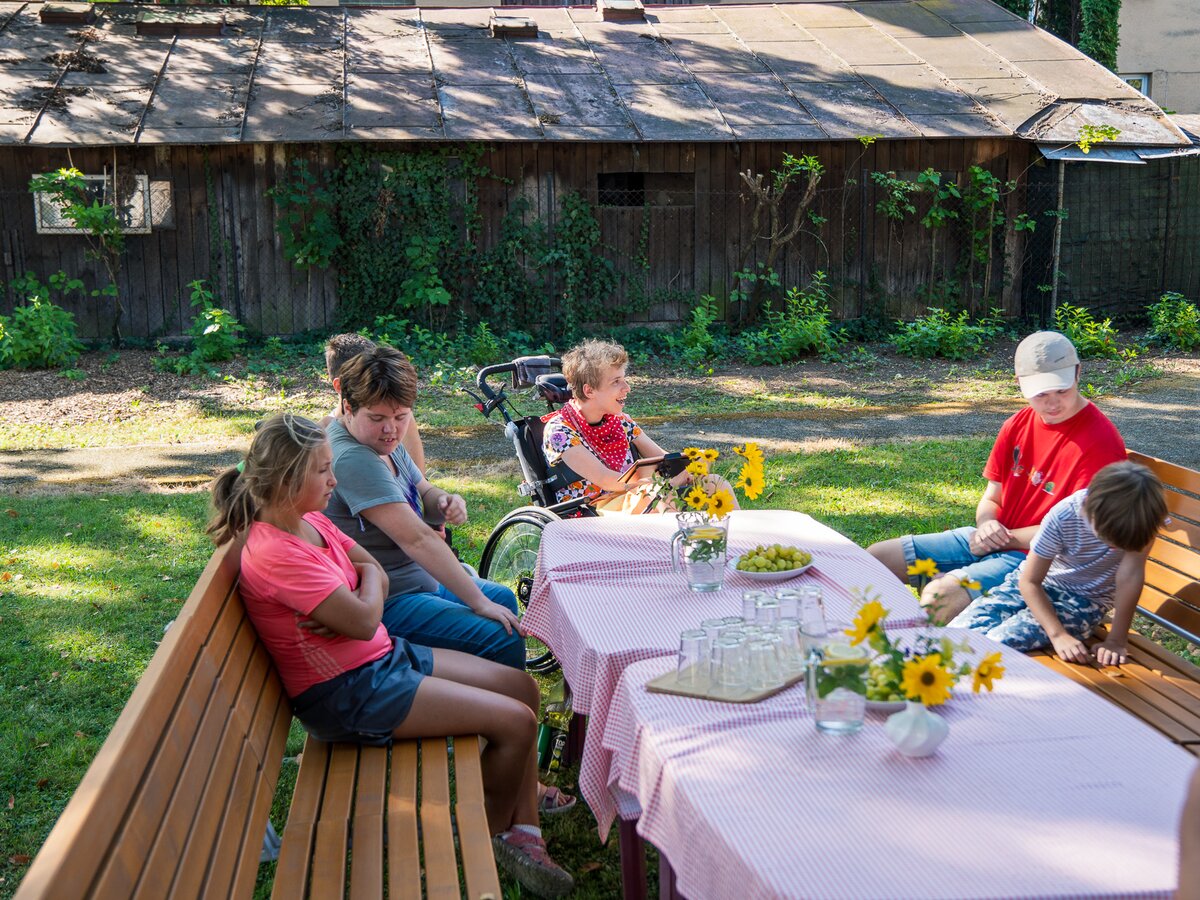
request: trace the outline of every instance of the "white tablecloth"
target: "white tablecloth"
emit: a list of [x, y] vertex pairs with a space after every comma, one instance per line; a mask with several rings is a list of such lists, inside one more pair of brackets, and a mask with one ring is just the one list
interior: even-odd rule
[[[1176, 825], [1194, 758], [1112, 704], [1017, 652], [1002, 648], [1006, 674], [989, 696], [961, 684], [942, 712], [952, 729], [936, 755], [919, 761], [902, 757], [887, 741], [881, 726], [887, 715], [870, 713], [863, 731], [849, 736], [818, 734], [805, 708], [802, 684], [756, 705], [725, 704], [645, 692], [643, 684], [675, 665], [667, 656], [627, 666], [611, 699], [602, 735], [588, 734], [595, 751], [585, 759], [580, 787], [606, 833], [619, 807], [627, 819], [640, 815], [638, 832], [660, 849], [675, 870], [679, 892], [693, 900], [792, 897], [864, 898], [1166, 896], [1176, 884]], [[974, 634], [970, 641], [979, 654], [1001, 648]]]

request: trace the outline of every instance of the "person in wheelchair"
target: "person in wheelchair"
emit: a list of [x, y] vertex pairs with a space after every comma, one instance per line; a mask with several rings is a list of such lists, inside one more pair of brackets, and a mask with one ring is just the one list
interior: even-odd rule
[[[588, 339], [562, 356], [562, 370], [573, 395], [558, 411], [545, 417], [542, 449], [551, 473], [569, 471], [555, 492], [558, 503], [586, 496], [599, 511], [637, 513], [674, 511], [674, 507], [667, 499], [656, 499], [650, 472], [627, 479], [621, 477], [638, 459], [665, 456], [665, 451], [623, 411], [631, 387], [626, 379], [628, 355], [624, 348], [613, 342]], [[705, 490], [729, 489], [728, 482], [716, 475], [705, 475]], [[670, 479], [676, 488], [694, 477], [684, 470]]]

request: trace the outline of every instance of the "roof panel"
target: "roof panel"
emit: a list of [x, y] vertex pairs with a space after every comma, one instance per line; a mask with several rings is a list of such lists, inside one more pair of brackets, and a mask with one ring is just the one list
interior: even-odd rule
[[166, 74], [191, 73], [195, 75], [208, 74], [215, 75], [238, 74], [248, 74], [254, 64], [258, 40], [242, 38], [216, 38], [203, 41], [180, 41], [171, 51], [165, 70]]
[[356, 73], [398, 73], [413, 74], [431, 71], [432, 66], [428, 46], [424, 38], [418, 35], [387, 39], [374, 39], [367, 41], [356, 41], [348, 46], [346, 56], [346, 64], [348, 71]]
[[604, 75], [531, 75], [526, 78], [526, 84], [537, 118], [544, 126], [548, 124], [569, 127], [630, 127], [630, 119]]
[[438, 95], [442, 105], [445, 131], [447, 138], [465, 140], [534, 140], [543, 136], [524, 92], [514, 84], [492, 84], [483, 86], [439, 85]]
[[357, 36], [373, 38], [384, 37], [397, 37], [420, 34], [421, 22], [420, 11], [414, 7], [407, 8], [348, 8], [344, 9], [347, 32]]
[[187, 75], [165, 76], [156, 86], [150, 107], [145, 114], [143, 128], [218, 127], [239, 126], [243, 115], [249, 78], [240, 78], [240, 83], [223, 85], [216, 89]]
[[870, 27], [855, 28], [812, 28], [808, 29], [815, 39], [852, 66], [898, 64], [910, 64], [920, 62], [919, 58], [908, 52], [895, 40]]
[[895, 2], [895, 0], [879, 0], [878, 2], [851, 3], [851, 7], [866, 18], [875, 27], [884, 33], [896, 38], [911, 37], [937, 37], [959, 35], [959, 30], [943, 19], [913, 2]]
[[327, 45], [337, 45], [343, 42], [343, 16], [340, 10], [331, 11], [318, 9], [288, 8], [283, 9], [275, 8], [268, 11], [263, 36], [264, 42], [305, 43]]
[[787, 85], [826, 133], [833, 139], [848, 139], [871, 135], [902, 138], [918, 136], [918, 131], [879, 94], [866, 82], [850, 83], [823, 83], [801, 82]]
[[919, 5], [951, 23], [980, 22], [1002, 22], [1021, 21], [1018, 17], [990, 0], [919, 0]]
[[138, 137], [139, 143], [168, 144], [180, 144], [184, 145], [234, 143], [242, 140], [240, 122], [224, 126], [195, 127], [143, 128]]
[[255, 80], [248, 103], [243, 136], [246, 141], [306, 141], [336, 139], [342, 137], [342, 91], [340, 87], [315, 83], [280, 84]]
[[586, 127], [577, 127], [549, 124], [543, 124], [543, 130], [547, 140], [556, 141], [576, 141], [580, 140], [595, 141], [626, 141], [637, 140], [639, 136], [631, 124], [620, 126]]
[[766, 66], [747, 51], [747, 47], [731, 35], [707, 34], [675, 35], [670, 38], [670, 49], [692, 72], [715, 72], [748, 73], [768, 71]]
[[691, 140], [727, 140], [733, 134], [697, 84], [647, 85], [617, 85], [618, 93], [628, 109], [636, 127], [645, 139], [661, 141]]
[[784, 15], [779, 9], [771, 7], [764, 9], [741, 7], [717, 7], [715, 11], [722, 21], [745, 42], [757, 41], [768, 42], [808, 39], [808, 35], [790, 18]]
[[994, 52], [1014, 62], [1030, 60], [1079, 60], [1082, 55], [1079, 51], [1048, 33], [1022, 20], [1013, 18], [1002, 22], [961, 23], [959, 27]]
[[332, 45], [321, 46], [292, 43], [264, 43], [258, 57], [256, 81], [260, 78], [282, 84], [293, 84], [306, 82], [340, 84], [343, 76], [344, 66], [343, 54], [340, 47]]
[[953, 79], [1010, 77], [1018, 74], [1015, 68], [974, 40], [961, 34], [956, 37], [908, 38], [898, 38], [903, 46], [947, 77]]
[[812, 123], [812, 118], [785, 89], [775, 75], [751, 75], [736, 79], [729, 79], [717, 74], [701, 76], [700, 83], [711, 101], [718, 107], [731, 127], [742, 125], [786, 125], [790, 123]]
[[138, 121], [150, 96], [150, 87], [141, 85], [108, 87], [103, 94], [88, 89], [82, 95], [66, 97], [61, 107], [48, 107], [31, 135], [30, 142], [36, 144], [125, 144], [133, 142]]
[[948, 115], [944, 114], [925, 115], [914, 114], [907, 117], [926, 137], [978, 137], [982, 135], [1009, 136], [1012, 132], [987, 115], [981, 114]]
[[435, 129], [441, 132], [441, 115], [431, 75], [370, 73], [352, 75], [347, 83], [345, 120], [348, 128], [380, 128]]
[[802, 3], [798, 4], [779, 5], [780, 10], [799, 25], [805, 29], [819, 27], [823, 28], [862, 27], [871, 24], [851, 7], [840, 3]]
[[1037, 61], [1026, 61], [1019, 64], [1027, 75], [1058, 96], [1071, 99], [1143, 100], [1145, 96], [1118, 78], [1114, 77], [1112, 72], [1092, 60], [1080, 58], [1072, 60], [1061, 60], [1049, 62]]
[[960, 79], [955, 82], [960, 88], [973, 96], [1004, 124], [1016, 132], [1028, 119], [1038, 114], [1055, 100], [1054, 96], [1044, 92], [1040, 85], [1024, 77], [1010, 78]]
[[594, 74], [600, 71], [589, 45], [581, 39], [562, 36], [551, 37], [547, 36], [534, 41], [523, 40], [510, 42], [510, 51], [520, 72], [526, 75], [537, 74]]
[[665, 44], [645, 40], [641, 45], [625, 44], [592, 44], [592, 50], [613, 83], [618, 85], [631, 83], [652, 84], [685, 83], [694, 81], [693, 75], [672, 53]]
[[486, 41], [470, 41], [430, 42], [434, 70], [438, 77], [454, 84], [473, 85], [489, 84], [506, 79], [510, 84], [517, 76], [516, 66], [506, 40], [490, 39]]
[[785, 81], [858, 81], [853, 68], [831, 53], [819, 42], [812, 40], [786, 43], [753, 43], [748, 46], [769, 68]]
[[980, 112], [974, 100], [948, 83], [932, 69], [925, 65], [905, 66], [875, 66], [858, 68], [858, 74], [868, 82], [888, 101], [908, 117], [914, 114], [968, 114]]
[[650, 8], [646, 10], [647, 21], [655, 23], [681, 23], [718, 22], [719, 20], [712, 8], [707, 6], [688, 5]]
[[[628, 22], [577, 22], [576, 27], [583, 38], [592, 43], [635, 43], [640, 44], [654, 37], [653, 26], [646, 22], [632, 21]], [[573, 18], [577, 11], [572, 9]]]

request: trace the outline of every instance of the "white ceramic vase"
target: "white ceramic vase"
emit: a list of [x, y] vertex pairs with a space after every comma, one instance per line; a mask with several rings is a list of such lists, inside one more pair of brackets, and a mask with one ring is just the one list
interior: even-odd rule
[[933, 754], [948, 735], [949, 726], [943, 717], [930, 711], [921, 702], [907, 701], [905, 709], [889, 716], [883, 728], [888, 737], [902, 754], [912, 757], [923, 757]]

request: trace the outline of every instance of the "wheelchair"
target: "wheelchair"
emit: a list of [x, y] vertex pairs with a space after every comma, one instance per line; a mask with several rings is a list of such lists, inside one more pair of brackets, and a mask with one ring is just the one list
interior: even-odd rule
[[[541, 449], [544, 425], [540, 414], [522, 415], [510, 399], [501, 376], [511, 376], [510, 384], [513, 391], [531, 389], [551, 413], [572, 398], [571, 391], [560, 371], [561, 359], [551, 356], [528, 356], [482, 368], [476, 376], [476, 391], [462, 389], [475, 400], [475, 408], [490, 422], [498, 412], [506, 436], [512, 443], [521, 468], [523, 480], [518, 489], [519, 494], [529, 500], [528, 504], [510, 512], [496, 525], [486, 542], [479, 565], [479, 576], [505, 585], [515, 592], [522, 613], [529, 603], [542, 531], [548, 523], [560, 518], [598, 515], [589, 498], [578, 498], [562, 502], [556, 500], [556, 489], [577, 479], [574, 474], [561, 465], [550, 471]], [[559, 664], [550, 649], [531, 639], [527, 644], [527, 671], [548, 675], [558, 670]]]

